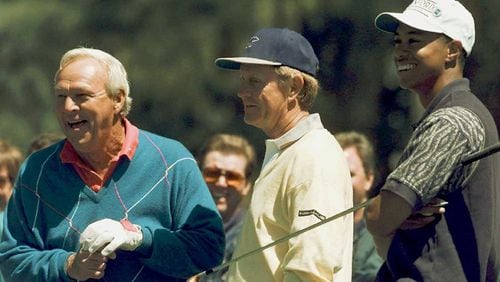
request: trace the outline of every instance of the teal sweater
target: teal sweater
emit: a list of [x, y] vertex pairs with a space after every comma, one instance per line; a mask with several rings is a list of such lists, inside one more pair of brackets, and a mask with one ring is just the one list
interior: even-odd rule
[[186, 148], [179, 143], [141, 130], [139, 134], [139, 144], [132, 160], [122, 157], [112, 176], [98, 193], [93, 192], [81, 179], [70, 164], [63, 164], [59, 158], [64, 141], [31, 155], [22, 166], [15, 186], [15, 190], [6, 212], [6, 224], [0, 247], [0, 268], [7, 281], [70, 281], [64, 270], [64, 265], [68, 256], [79, 249], [79, 236], [90, 223], [106, 218], [117, 220], [124, 218], [127, 209], [130, 222], [141, 226], [144, 237], [142, 245], [134, 251], [118, 251], [117, 259], [108, 261], [103, 281], [177, 281], [218, 265], [223, 258], [224, 246], [224, 234], [222, 222], [196, 163]]

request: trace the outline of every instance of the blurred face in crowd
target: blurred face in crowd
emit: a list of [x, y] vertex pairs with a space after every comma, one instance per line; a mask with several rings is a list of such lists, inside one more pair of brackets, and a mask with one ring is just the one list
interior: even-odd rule
[[351, 177], [353, 188], [353, 196], [354, 204], [359, 204], [366, 200], [367, 194], [373, 183], [374, 178], [373, 175], [368, 175], [365, 171], [362, 161], [355, 146], [344, 148], [344, 151], [348, 164], [351, 175]]
[[275, 138], [268, 133], [280, 127], [288, 111], [287, 96], [279, 86], [279, 77], [272, 66], [248, 64], [241, 64], [240, 69], [240, 86], [238, 92], [238, 96], [243, 102], [245, 115], [244, 119], [246, 123], [261, 129], [269, 136]]
[[69, 141], [78, 153], [87, 153], [107, 147], [109, 141], [114, 139], [109, 137], [114, 134], [113, 127], [116, 122], [117, 114], [121, 108], [119, 104], [121, 102], [119, 98], [114, 99], [107, 95], [105, 84], [107, 77], [105, 70], [95, 59], [89, 58], [83, 58], [75, 60], [62, 69], [56, 79], [55, 92], [55, 110], [58, 121], [62, 130]]
[[218, 151], [212, 151], [206, 154], [202, 169], [202, 173], [224, 222], [227, 222], [231, 217], [243, 198], [248, 193], [250, 186], [245, 176], [245, 171], [247, 164], [247, 160], [243, 155], [235, 154], [225, 154]]
[[395, 62], [401, 86], [406, 89], [415, 90], [418, 92], [428, 92], [434, 85], [445, 69], [445, 60], [448, 55], [448, 41], [446, 37], [441, 34], [423, 31], [410, 27], [404, 24], [400, 24], [395, 33], [394, 41], [395, 55]]
[[6, 207], [8, 201], [12, 193], [12, 187], [13, 185], [10, 179], [7, 167], [4, 165], [0, 165], [0, 211], [3, 211]]

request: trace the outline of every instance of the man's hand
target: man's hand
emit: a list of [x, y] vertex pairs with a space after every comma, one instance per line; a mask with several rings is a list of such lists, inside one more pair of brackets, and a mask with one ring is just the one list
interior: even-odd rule
[[98, 253], [93, 254], [87, 251], [80, 250], [78, 253], [74, 253], [69, 256], [66, 262], [66, 272], [69, 277], [76, 280], [80, 281], [84, 281], [90, 279], [99, 279], [103, 277], [105, 273], [106, 263], [109, 258]]
[[444, 214], [445, 210], [444, 206], [448, 203], [440, 198], [433, 198], [429, 203], [419, 210], [413, 214], [401, 224], [400, 229], [404, 230], [408, 230], [421, 228], [431, 223], [435, 220], [438, 215]]
[[143, 235], [140, 229], [137, 225], [133, 225], [127, 221], [123, 223], [109, 219], [103, 219], [89, 225], [83, 232], [80, 237], [81, 248], [86, 251], [93, 253], [102, 248], [101, 254], [104, 256], [113, 256], [115, 251], [118, 249], [133, 251], [142, 243]]

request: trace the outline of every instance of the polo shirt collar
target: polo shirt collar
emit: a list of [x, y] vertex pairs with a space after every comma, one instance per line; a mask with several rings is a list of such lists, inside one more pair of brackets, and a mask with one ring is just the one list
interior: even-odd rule
[[415, 128], [429, 115], [438, 107], [442, 101], [449, 97], [452, 93], [460, 91], [470, 91], [470, 81], [466, 78], [462, 78], [454, 81], [445, 86], [431, 102], [427, 108], [419, 121], [411, 127]]
[[[139, 142], [138, 136], [139, 132], [138, 128], [129, 122], [125, 117], [123, 120], [125, 125], [125, 141], [120, 151], [115, 158], [118, 159], [122, 156], [126, 156], [130, 160], [133, 158]], [[82, 162], [78, 154], [70, 142], [66, 140], [60, 155], [62, 163], [73, 163], [82, 165]]]
[[280, 150], [286, 147], [295, 142], [303, 136], [310, 131], [314, 129], [322, 129], [324, 128], [321, 122], [319, 114], [311, 114], [301, 120], [290, 130], [281, 136], [275, 139], [270, 139], [266, 140], [266, 144], [269, 143], [273, 144]]
[[271, 158], [273, 156], [280, 151], [291, 145], [302, 137], [309, 132], [315, 129], [324, 129], [322, 122], [318, 113], [314, 113], [316, 114], [311, 114], [301, 120], [290, 130], [283, 135], [275, 139], [268, 139], [265, 141], [266, 147], [266, 151], [264, 160], [262, 168], [264, 167]]

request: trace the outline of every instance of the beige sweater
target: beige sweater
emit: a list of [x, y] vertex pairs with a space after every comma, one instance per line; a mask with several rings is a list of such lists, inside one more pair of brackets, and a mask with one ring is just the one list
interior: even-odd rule
[[[233, 258], [268, 244], [291, 233], [309, 226], [349, 208], [352, 207], [352, 190], [350, 174], [342, 149], [331, 134], [323, 127], [318, 114], [309, 116], [280, 138], [266, 141], [266, 156], [261, 173], [255, 184], [250, 207]], [[229, 271], [229, 281], [350, 281], [351, 277], [353, 226], [352, 214], [309, 231], [264, 251], [241, 260], [231, 265]]]

